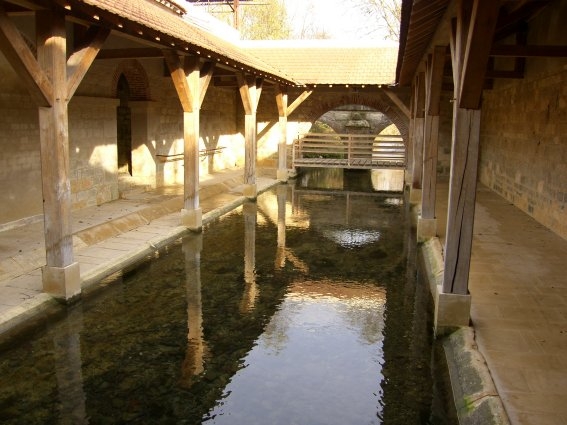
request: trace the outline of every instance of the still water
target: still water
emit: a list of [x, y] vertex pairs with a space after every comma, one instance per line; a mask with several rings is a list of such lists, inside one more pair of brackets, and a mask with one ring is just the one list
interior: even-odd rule
[[190, 234], [147, 261], [104, 282], [107, 287], [67, 310], [63, 316], [18, 341], [11, 341], [0, 355], [0, 423], [21, 424], [116, 424], [266, 424], [299, 425], [430, 424], [445, 423], [435, 405], [434, 384], [431, 378], [431, 341], [427, 293], [416, 284], [415, 244], [410, 237], [408, 208], [403, 196], [374, 193], [367, 173], [345, 173], [336, 169], [324, 175], [318, 170], [302, 176], [294, 185], [282, 185], [206, 226], [202, 234]]

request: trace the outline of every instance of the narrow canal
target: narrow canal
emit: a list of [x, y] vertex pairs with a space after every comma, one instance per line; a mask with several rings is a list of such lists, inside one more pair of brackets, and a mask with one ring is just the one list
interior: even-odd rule
[[294, 185], [281, 185], [206, 226], [202, 234], [190, 234], [147, 261], [104, 282], [106, 287], [67, 310], [63, 316], [21, 339], [4, 345], [0, 357], [0, 424], [56, 424], [258, 424], [275, 425], [448, 424], [432, 376], [432, 335], [427, 291], [417, 283], [415, 249], [410, 230], [408, 207], [403, 196], [374, 193], [368, 173], [333, 171], [313, 171], [300, 177]]

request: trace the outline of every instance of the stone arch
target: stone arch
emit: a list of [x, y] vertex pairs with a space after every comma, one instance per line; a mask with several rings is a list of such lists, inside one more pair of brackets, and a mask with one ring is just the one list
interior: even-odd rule
[[142, 65], [136, 59], [129, 59], [119, 63], [115, 70], [112, 81], [111, 92], [113, 98], [119, 98], [119, 82], [122, 74], [127, 81], [130, 91], [129, 101], [143, 101], [151, 99], [149, 83], [149, 80], [146, 72]]
[[394, 123], [400, 132], [406, 146], [408, 145], [409, 131], [409, 120], [393, 103], [387, 96], [380, 91], [379, 93], [371, 94], [352, 93], [344, 94], [339, 93], [326, 95], [320, 102], [307, 113], [310, 121], [313, 122], [327, 112], [344, 105], [364, 105], [384, 114]]

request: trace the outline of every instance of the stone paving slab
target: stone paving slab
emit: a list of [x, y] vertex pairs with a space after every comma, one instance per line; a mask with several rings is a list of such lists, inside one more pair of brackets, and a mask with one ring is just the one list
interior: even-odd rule
[[[106, 277], [151, 255], [158, 249], [180, 237], [187, 229], [179, 225], [182, 188], [176, 187], [170, 189], [139, 193], [132, 193], [125, 199], [73, 212], [74, 244], [75, 261], [79, 262], [83, 290], [90, 289]], [[45, 253], [43, 247], [43, 227], [43, 223], [34, 223], [19, 229], [11, 229], [0, 233], [0, 333], [20, 324], [37, 313], [53, 307], [52, 298], [42, 292], [41, 268], [45, 263]], [[232, 170], [208, 177], [200, 185], [201, 204], [204, 224], [233, 209], [247, 200], [242, 194], [242, 170]], [[257, 177], [257, 187], [259, 193], [278, 183], [272, 177]]]

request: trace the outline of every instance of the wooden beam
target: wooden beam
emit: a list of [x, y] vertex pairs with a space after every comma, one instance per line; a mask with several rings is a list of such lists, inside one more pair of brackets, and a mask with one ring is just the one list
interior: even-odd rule
[[488, 1], [474, 0], [474, 1], [463, 60], [463, 68], [460, 76], [459, 99], [459, 107], [467, 109], [479, 109], [489, 56], [500, 7], [500, 0], [494, 0]]
[[71, 55], [67, 62], [67, 73], [68, 77], [67, 86], [67, 100], [70, 100], [89, 69], [110, 33], [109, 29], [101, 27], [92, 27], [89, 30], [84, 41], [85, 44]]
[[176, 90], [184, 112], [192, 112], [195, 106], [194, 98], [199, 94], [193, 92], [189, 87], [189, 84], [187, 80], [185, 69], [182, 63], [182, 59], [174, 50], [164, 50], [163, 53], [174, 85]]
[[485, 77], [487, 79], [523, 79], [525, 75], [523, 71], [509, 70], [488, 70]]
[[99, 52], [96, 59], [127, 59], [150, 58], [162, 58], [164, 55], [162, 50], [158, 48], [149, 48], [139, 48], [117, 49], [105, 49]]
[[303, 91], [292, 103], [287, 109], [287, 111], [286, 115], [289, 117], [313, 92], [312, 88], [307, 90]]
[[54, 97], [52, 84], [49, 78], [38, 63], [28, 45], [27, 45], [19, 31], [8, 17], [2, 3], [0, 3], [0, 49], [10, 64], [23, 81], [31, 96], [38, 106], [47, 107], [52, 105]]
[[255, 107], [256, 105], [255, 99], [252, 99], [251, 91], [253, 86], [255, 87], [255, 81], [254, 77], [245, 74], [239, 71], [236, 75], [240, 94], [244, 109], [246, 115], [250, 115], [256, 111]]
[[383, 88], [382, 90], [388, 97], [398, 108], [406, 117], [406, 118], [410, 118], [410, 112], [409, 108], [405, 105], [398, 95], [391, 90], [387, 88]]
[[443, 72], [445, 63], [445, 59], [447, 47], [445, 46], [435, 46], [433, 51], [429, 76], [429, 92], [427, 110], [428, 114], [434, 116], [439, 115], [439, 107], [443, 81]]
[[281, 117], [287, 116], [288, 102], [288, 96], [286, 87], [280, 85], [276, 83], [275, 88], [276, 95], [275, 95], [278, 111], [278, 115]]
[[415, 91], [415, 116], [412, 136], [414, 140], [410, 141], [413, 145], [412, 188], [422, 190], [423, 156], [424, 127], [425, 125], [424, 119], [425, 101], [425, 72], [418, 72], [414, 89]]
[[531, 57], [567, 57], [567, 45], [493, 45], [490, 51], [490, 56], [501, 57], [522, 57], [526, 58]]
[[262, 94], [264, 79], [263, 77], [258, 77], [255, 79], [256, 93], [256, 100], [255, 98], [256, 104], [255, 109], [257, 110], [260, 100], [261, 94]]
[[213, 76], [214, 68], [215, 70], [215, 64], [210, 61], [205, 63], [201, 66], [200, 73], [200, 81], [199, 88], [200, 92], [199, 97], [199, 107], [201, 107], [205, 96]]

